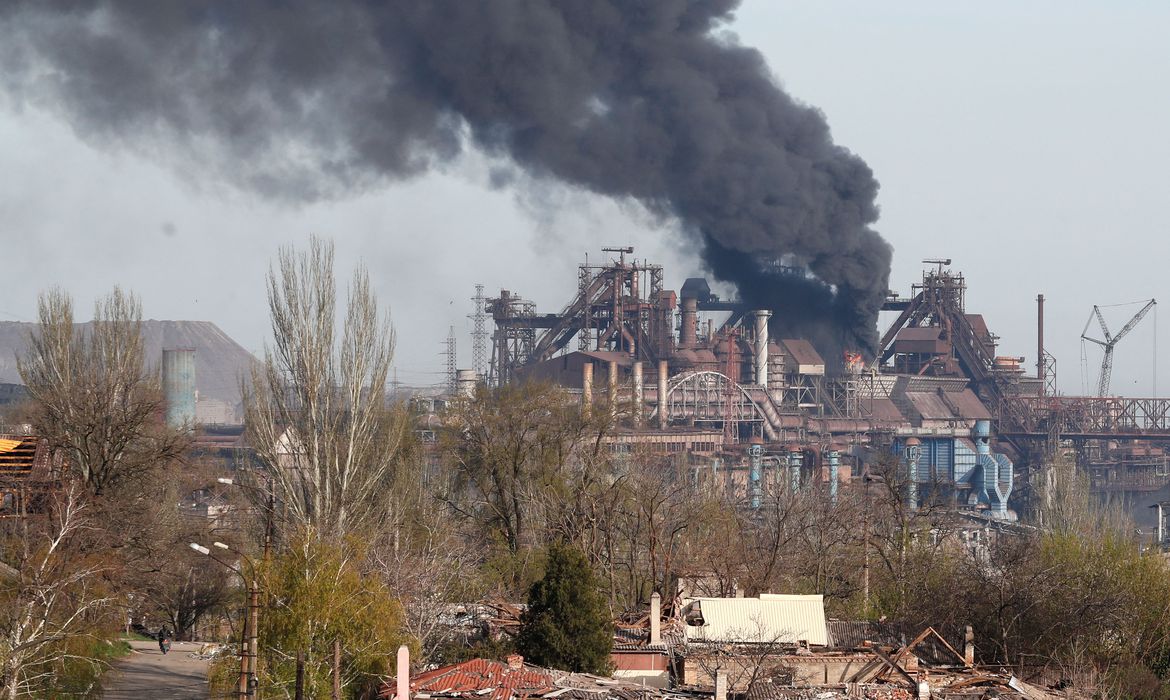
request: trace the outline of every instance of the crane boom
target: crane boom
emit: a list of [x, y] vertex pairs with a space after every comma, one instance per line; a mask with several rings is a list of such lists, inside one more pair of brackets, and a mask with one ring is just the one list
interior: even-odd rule
[[1093, 312], [1095, 314], [1103, 332], [1103, 336], [1107, 344], [1113, 344], [1113, 339], [1110, 334], [1102, 313], [1101, 312], [1099, 306], [1094, 305]]
[[[1116, 335], [1111, 335], [1099, 306], [1095, 304], [1081, 336], [1083, 339], [1094, 343], [1103, 347], [1103, 355], [1097, 390], [1098, 396], [1103, 397], [1108, 396], [1113, 358], [1113, 351], [1118, 342], [1130, 332], [1146, 315], [1157, 304], [1156, 299], [1150, 299], [1121, 329]], [[1087, 336], [1087, 331], [1094, 317], [1098, 320], [1105, 340], [1101, 340]]]
[[1111, 342], [1115, 343], [1131, 331], [1156, 304], [1156, 299], [1151, 299], [1142, 309], [1137, 312], [1134, 316], [1114, 337]]

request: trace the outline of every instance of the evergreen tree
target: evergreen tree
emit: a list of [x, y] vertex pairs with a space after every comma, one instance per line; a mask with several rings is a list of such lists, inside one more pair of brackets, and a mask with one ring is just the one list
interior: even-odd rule
[[610, 661], [613, 639], [613, 622], [606, 603], [598, 588], [594, 573], [582, 551], [563, 544], [556, 544], [550, 549], [545, 576], [531, 587], [528, 600], [528, 608], [522, 617], [517, 647], [527, 660], [537, 665], [577, 672], [607, 674], [611, 667]]

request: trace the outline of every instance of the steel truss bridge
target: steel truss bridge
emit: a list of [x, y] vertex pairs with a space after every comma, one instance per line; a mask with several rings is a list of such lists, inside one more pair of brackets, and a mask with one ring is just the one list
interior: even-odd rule
[[1170, 441], [1170, 399], [1156, 398], [1082, 397], [1047, 396], [1043, 397], [1014, 397], [1003, 401], [1000, 419], [999, 433], [1006, 438], [1050, 438], [1056, 436], [1069, 439], [1163, 439]]

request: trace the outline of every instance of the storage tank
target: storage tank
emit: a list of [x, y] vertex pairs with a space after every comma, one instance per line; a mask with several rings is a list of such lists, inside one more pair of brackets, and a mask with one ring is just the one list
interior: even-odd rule
[[163, 349], [162, 368], [163, 387], [166, 404], [166, 424], [171, 427], [193, 427], [196, 419], [195, 348], [190, 348]]

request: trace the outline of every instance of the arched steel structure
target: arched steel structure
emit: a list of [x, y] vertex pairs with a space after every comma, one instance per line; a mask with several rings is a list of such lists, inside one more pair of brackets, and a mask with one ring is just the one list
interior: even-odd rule
[[[684, 421], [723, 427], [726, 421], [753, 424], [753, 434], [766, 435], [774, 431], [764, 411], [745, 388], [720, 372], [712, 371], [699, 371], [681, 375], [669, 384], [665, 405], [667, 422]], [[652, 415], [656, 416], [663, 407], [661, 402]]]

